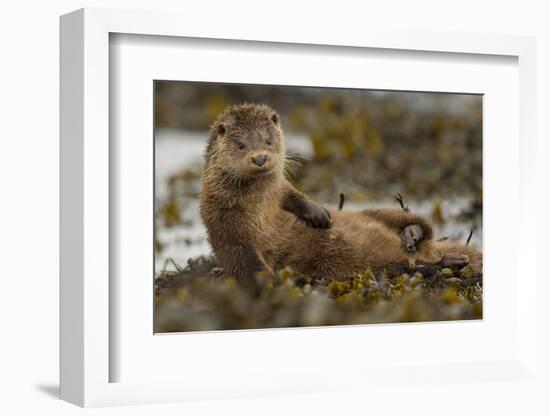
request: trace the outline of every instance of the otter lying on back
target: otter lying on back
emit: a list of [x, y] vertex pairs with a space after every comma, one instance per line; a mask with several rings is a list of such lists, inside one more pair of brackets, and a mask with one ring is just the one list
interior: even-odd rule
[[200, 210], [215, 257], [223, 268], [226, 275], [235, 277], [244, 285], [255, 287], [255, 274], [262, 269], [272, 272], [288, 265], [299, 273], [314, 277], [341, 278], [364, 272], [367, 268], [378, 269], [397, 264], [410, 264], [411, 259], [418, 264], [465, 265], [469, 263], [476, 271], [481, 271], [481, 253], [456, 241], [434, 241], [431, 224], [422, 217], [400, 209], [370, 209], [355, 213], [325, 209], [297, 191], [285, 177], [285, 142], [278, 115], [268, 106], [245, 104], [230, 107], [213, 123], [204, 157]]

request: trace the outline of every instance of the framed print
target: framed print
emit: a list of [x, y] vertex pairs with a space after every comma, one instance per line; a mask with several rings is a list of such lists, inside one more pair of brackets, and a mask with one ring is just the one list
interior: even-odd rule
[[269, 25], [240, 36], [223, 24], [207, 30], [191, 18], [166, 14], [86, 9], [61, 17], [61, 397], [71, 402], [87, 406], [338, 391], [344, 389], [377, 391], [398, 378], [403, 389], [437, 383], [535, 380], [536, 306], [530, 289], [536, 286], [533, 257], [535, 223], [527, 213], [533, 203], [528, 177], [533, 168], [534, 42], [531, 38], [469, 34], [389, 33], [367, 30], [362, 33], [282, 32]]

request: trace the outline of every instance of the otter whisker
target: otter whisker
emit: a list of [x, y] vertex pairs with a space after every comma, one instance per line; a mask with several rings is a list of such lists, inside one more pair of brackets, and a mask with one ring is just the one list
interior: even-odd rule
[[296, 153], [288, 153], [284, 155], [285, 159], [291, 161], [302, 164], [304, 162], [312, 160], [310, 159], [312, 158], [308, 158], [300, 154]]
[[297, 166], [289, 164], [285, 164], [283, 167], [283, 171], [284, 175], [288, 178], [294, 178], [296, 173]]
[[305, 161], [310, 160], [300, 155], [294, 153], [284, 154], [284, 164], [283, 169], [284, 173], [287, 178], [294, 178], [296, 171], [303, 163]]

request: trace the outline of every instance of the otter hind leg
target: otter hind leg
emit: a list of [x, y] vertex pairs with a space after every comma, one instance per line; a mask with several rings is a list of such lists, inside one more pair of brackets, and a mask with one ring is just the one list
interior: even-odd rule
[[[482, 274], [482, 254], [479, 250], [472, 246], [466, 245], [462, 242], [457, 241], [453, 240], [448, 240], [435, 243], [437, 247], [445, 256], [455, 256], [455, 258], [460, 256], [464, 256], [468, 258], [468, 261], [466, 265], [470, 266], [476, 274]], [[456, 267], [461, 267], [457, 265]]]
[[470, 259], [467, 255], [458, 253], [447, 253], [449, 254], [444, 254], [441, 260], [441, 267], [463, 267], [469, 264]]
[[406, 250], [411, 253], [416, 252], [417, 244], [424, 239], [424, 231], [421, 225], [417, 224], [413, 224], [405, 227], [401, 233], [400, 236], [402, 240], [405, 245]]
[[420, 241], [429, 240], [433, 237], [433, 228], [430, 222], [423, 217], [402, 209], [388, 208], [383, 208], [379, 209], [366, 209], [360, 213], [368, 219], [377, 221], [385, 225], [398, 234], [401, 239], [403, 248], [407, 252], [412, 253], [416, 252]]
[[470, 246], [466, 246], [461, 242], [453, 240], [446, 240], [444, 241], [428, 241], [424, 242], [420, 245], [420, 249], [417, 255], [417, 263], [427, 265], [432, 265], [440, 267], [446, 267], [454, 269], [459, 269], [469, 265], [477, 275], [482, 273], [482, 255], [480, 251], [475, 248]]

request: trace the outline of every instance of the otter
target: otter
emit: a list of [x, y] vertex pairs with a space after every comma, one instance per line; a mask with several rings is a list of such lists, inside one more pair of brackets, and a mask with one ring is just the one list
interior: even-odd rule
[[279, 115], [267, 105], [243, 104], [229, 107], [212, 125], [203, 158], [202, 189], [200, 195], [200, 214], [207, 229], [208, 239], [215, 257], [227, 276], [232, 276], [245, 286], [255, 288], [256, 274], [263, 269], [271, 273], [288, 265], [298, 273], [314, 278], [319, 277], [334, 279], [349, 277], [367, 270], [381, 270], [392, 265], [426, 265], [461, 266], [469, 264], [477, 271], [481, 272], [481, 253], [471, 247], [452, 240], [434, 241], [432, 224], [423, 217], [399, 208], [368, 209], [358, 212], [348, 212], [325, 208], [295, 189], [286, 176], [286, 156], [285, 141]]

